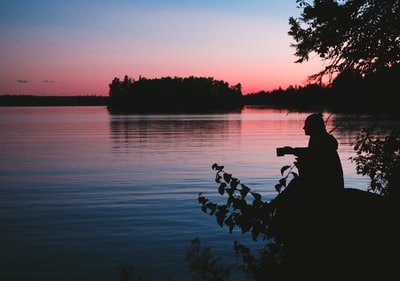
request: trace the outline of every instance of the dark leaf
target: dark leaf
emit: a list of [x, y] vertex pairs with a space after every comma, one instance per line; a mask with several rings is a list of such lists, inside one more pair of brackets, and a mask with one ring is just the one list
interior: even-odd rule
[[251, 224], [248, 222], [246, 221], [244, 222], [240, 225], [242, 230], [242, 234], [244, 234], [250, 231], [251, 227]]
[[222, 195], [224, 194], [226, 186], [227, 186], [226, 183], [221, 183], [218, 189], [219, 194]]
[[232, 178], [232, 174], [224, 173], [223, 177], [226, 182], [229, 183]]
[[220, 227], [223, 227], [223, 222], [225, 217], [222, 215], [218, 213], [217, 215], [216, 213], [216, 217], [217, 223]]
[[235, 189], [238, 185], [240, 182], [237, 178], [232, 178], [230, 183], [231, 187]]
[[214, 215], [216, 216], [217, 222], [219, 226], [223, 227], [223, 225], [227, 211], [225, 210], [221, 211], [219, 211]]
[[224, 166], [220, 166], [216, 163], [215, 162], [212, 166], [213, 171], [214, 170], [221, 171], [224, 169]]
[[225, 205], [220, 205], [222, 206], [218, 206], [217, 208], [219, 212], [225, 212], [226, 214], [227, 210], [227, 206]]
[[255, 199], [261, 200], [262, 196], [258, 193], [251, 192], [251, 193]]
[[212, 215], [216, 212], [217, 206], [217, 204], [213, 203], [209, 202], [211, 203], [207, 203], [206, 206], [210, 211], [210, 215]]
[[260, 229], [259, 225], [254, 225], [256, 226], [253, 226], [251, 233], [252, 231], [252, 235], [253, 241], [256, 241], [258, 236], [260, 233]]
[[227, 200], [227, 206], [231, 206], [232, 202], [233, 204], [235, 199], [233, 196], [229, 196]]
[[241, 185], [242, 189], [241, 188], [240, 193], [243, 199], [244, 198], [245, 198], [249, 191], [250, 191], [250, 187], [249, 189], [246, 185], [243, 184]]
[[232, 215], [230, 216], [226, 219], [224, 223], [229, 227], [229, 231], [231, 234], [235, 225], [234, 221], [232, 219]]
[[236, 209], [244, 210], [245, 207], [246, 209], [247, 204], [245, 200], [240, 200], [242, 199], [235, 198], [233, 202], [233, 206], [235, 210]]
[[209, 200], [207, 199], [203, 196], [202, 197], [202, 193], [199, 193], [199, 195], [198, 199], [199, 203], [203, 204], [203, 205]]
[[227, 188], [226, 191], [227, 192], [229, 196], [233, 196], [233, 194], [235, 190], [234, 188]]
[[255, 198], [253, 201], [253, 205], [254, 207], [258, 207], [262, 205], [263, 203], [259, 198]]
[[282, 167], [280, 171], [281, 173], [282, 176], [286, 170], [290, 168], [290, 165], [286, 165]]
[[279, 194], [281, 192], [282, 186], [282, 185], [278, 183], [278, 184], [275, 185], [275, 189]]

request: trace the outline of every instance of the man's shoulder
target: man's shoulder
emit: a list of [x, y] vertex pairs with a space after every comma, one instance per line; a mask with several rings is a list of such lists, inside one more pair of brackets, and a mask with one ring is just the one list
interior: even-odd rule
[[330, 133], [328, 133], [326, 134], [327, 142], [329, 142], [330, 145], [334, 145], [337, 149], [338, 145], [338, 142], [336, 138]]

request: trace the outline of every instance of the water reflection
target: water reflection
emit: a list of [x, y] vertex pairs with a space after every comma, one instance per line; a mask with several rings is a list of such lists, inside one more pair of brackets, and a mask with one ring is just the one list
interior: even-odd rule
[[110, 116], [110, 137], [112, 141], [114, 153], [132, 153], [149, 150], [165, 150], [180, 151], [186, 149], [199, 148], [206, 146], [216, 146], [223, 145], [227, 139], [234, 138], [240, 135], [241, 131], [241, 121], [240, 116], [234, 114], [231, 119], [222, 118], [218, 115], [182, 116], [177, 115], [165, 116], [152, 115], [150, 116]]
[[[4, 264], [3, 275], [17, 276], [8, 280], [52, 280], [54, 276], [61, 276], [61, 280], [93, 279], [98, 280], [114, 280], [115, 266], [122, 262], [132, 263], [138, 270], [143, 271], [153, 280], [161, 280], [171, 272], [180, 274], [173, 280], [188, 280], [181, 270], [188, 268], [183, 259], [184, 247], [196, 234], [222, 256], [232, 255], [232, 237], [201, 212], [197, 200], [197, 192], [208, 192], [220, 198], [211, 168], [213, 162], [220, 162], [254, 190], [266, 195], [276, 196], [274, 186], [280, 178], [279, 169], [285, 164], [290, 164], [290, 158], [276, 157], [275, 148], [282, 145], [306, 145], [308, 140], [302, 129], [305, 117], [309, 114], [270, 109], [246, 108], [241, 113], [206, 115], [126, 115], [110, 116], [104, 107], [10, 108], [0, 108], [0, 171], [0, 217], [3, 243], [0, 261]], [[359, 129], [376, 120], [369, 116], [360, 117], [335, 114], [329, 118], [328, 129], [336, 128], [334, 134], [340, 144], [340, 153], [345, 172], [345, 183], [348, 187], [363, 188], [368, 180], [356, 175], [354, 166], [347, 158], [355, 155], [351, 145]], [[42, 271], [37, 270], [37, 266], [42, 266]]]
[[395, 129], [399, 128], [400, 120], [398, 117], [392, 115], [388, 116], [384, 115], [362, 114], [347, 114], [344, 113], [340, 114], [333, 114], [331, 118], [332, 126], [341, 134], [346, 135], [350, 135], [354, 139], [357, 133], [363, 129], [367, 129], [372, 130], [371, 132], [376, 135], [383, 136], [387, 135], [391, 131]]

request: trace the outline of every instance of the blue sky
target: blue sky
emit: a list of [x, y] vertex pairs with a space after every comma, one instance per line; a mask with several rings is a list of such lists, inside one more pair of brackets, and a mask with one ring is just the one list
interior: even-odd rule
[[40, 0], [36, 1], [12, 1], [2, 5], [0, 12], [0, 41], [2, 66], [0, 70], [0, 94], [75, 95], [108, 95], [108, 85], [114, 77], [124, 76], [154, 78], [168, 76], [203, 76], [225, 81], [233, 85], [241, 82], [244, 93], [303, 85], [307, 76], [316, 72], [323, 66], [318, 59], [302, 64], [295, 64], [294, 49], [290, 47], [291, 39], [287, 34], [289, 30], [288, 18], [300, 14], [295, 0], [271, 1], [266, 0], [236, 1], [130, 1], [123, 0], [111, 1], [49, 1]]

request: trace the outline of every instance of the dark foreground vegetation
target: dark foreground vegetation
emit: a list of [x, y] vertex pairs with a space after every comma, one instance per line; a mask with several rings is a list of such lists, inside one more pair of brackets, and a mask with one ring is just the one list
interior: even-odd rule
[[[295, 200], [283, 205], [264, 200], [257, 190], [253, 190], [225, 171], [222, 166], [215, 164], [217, 192], [226, 198], [226, 204], [216, 204], [201, 194], [198, 198], [202, 211], [216, 218], [216, 224], [230, 231], [238, 229], [256, 239], [264, 239], [266, 246], [257, 253], [252, 253], [246, 245], [235, 244], [235, 254], [243, 260], [242, 268], [247, 272], [250, 280], [394, 280], [398, 274], [399, 232], [398, 224], [400, 211], [400, 131], [396, 128], [387, 135], [374, 135], [374, 128], [365, 128], [356, 139], [354, 162], [358, 173], [370, 179], [369, 192], [347, 189], [338, 200], [331, 201], [324, 197], [306, 204]], [[400, 0], [362, 0], [320, 0], [316, 1], [296, 0], [301, 11], [299, 18], [289, 17], [290, 32], [298, 63], [306, 62], [311, 57], [319, 57], [324, 63], [323, 70], [310, 76], [310, 84], [304, 87], [242, 95], [240, 83], [234, 86], [211, 78], [180, 78], [140, 79], [135, 81], [127, 76], [122, 80], [115, 78], [110, 85], [108, 104], [111, 112], [200, 112], [214, 110], [218, 112], [240, 108], [245, 104], [289, 107], [299, 109], [329, 109], [333, 111], [372, 112], [399, 114], [397, 96], [400, 86]], [[194, 239], [186, 257], [194, 274], [193, 280], [228, 280], [230, 268], [220, 264], [218, 259], [213, 259], [208, 248], [202, 248], [198, 239]], [[288, 176], [296, 177], [289, 166], [281, 169], [283, 177], [276, 186], [277, 194], [284, 192], [294, 182]], [[325, 183], [319, 180], [316, 184], [323, 189]], [[324, 166], [324, 158], [318, 162]], [[328, 83], [322, 83], [327, 76]]]
[[[356, 155], [350, 159], [356, 164], [356, 172], [371, 179], [367, 192], [348, 188], [332, 197], [321, 194], [299, 198], [285, 191], [295, 190], [302, 185], [295, 184], [301, 176], [291, 170], [297, 165], [288, 165], [281, 168], [282, 177], [276, 185], [277, 195], [272, 201], [265, 201], [261, 195], [224, 170], [224, 166], [215, 164], [211, 167], [216, 171], [217, 192], [226, 198], [226, 204], [216, 204], [201, 194], [198, 199], [203, 212], [216, 217], [218, 225], [230, 231], [238, 229], [256, 239], [263, 239], [266, 246], [257, 253], [251, 253], [250, 248], [244, 245], [235, 244], [236, 254], [242, 257], [251, 280], [392, 280], [398, 273], [397, 256], [399, 252], [399, 230], [395, 223], [399, 220], [400, 160], [400, 131], [396, 127], [387, 135], [380, 135], [375, 125], [362, 130], [356, 139], [354, 147]], [[303, 88], [291, 88], [268, 93], [264, 92], [246, 96], [244, 103], [289, 106], [299, 108], [325, 107], [334, 111], [344, 110], [353, 112], [384, 113], [398, 114], [398, 105], [396, 97], [399, 92], [400, 64], [400, 0], [382, 1], [377, 0], [345, 1], [328, 0], [318, 1], [297, 0], [298, 8], [303, 10], [298, 18], [291, 17], [289, 34], [294, 40], [293, 46], [299, 63], [305, 62], [315, 54], [325, 62], [325, 67], [319, 72], [310, 76], [310, 81], [316, 82]], [[330, 180], [316, 173], [314, 183], [309, 183], [323, 191]], [[330, 168], [324, 163], [325, 159], [319, 159], [318, 163], [323, 167]], [[329, 82], [323, 87], [321, 81], [327, 77]], [[390, 122], [391, 115], [385, 122]]]
[[[277, 195], [273, 200], [264, 200], [261, 194], [252, 189], [235, 176], [224, 171], [224, 167], [214, 163], [212, 167], [216, 172], [217, 192], [226, 198], [226, 204], [214, 203], [201, 193], [198, 198], [202, 211], [216, 218], [216, 224], [230, 232], [238, 230], [245, 235], [251, 235], [253, 239], [265, 241], [265, 247], [254, 251], [250, 245], [244, 245], [234, 242], [235, 255], [243, 262], [239, 268], [248, 274], [250, 280], [390, 280], [396, 273], [396, 260], [392, 258], [397, 255], [399, 247], [398, 237], [399, 231], [395, 224], [399, 209], [398, 200], [394, 194], [385, 196], [370, 192], [347, 188], [333, 201], [327, 197], [316, 197], [311, 200], [299, 201], [294, 197], [279, 201], [284, 191], [296, 183], [297, 175], [289, 166], [282, 167], [282, 177], [276, 185]], [[388, 186], [397, 187], [400, 183], [398, 174], [399, 166], [396, 171], [389, 180]], [[217, 275], [210, 265], [208, 274]], [[210, 278], [200, 280], [229, 280], [229, 278], [214, 279]], [[233, 267], [228, 266], [224, 268], [232, 273]], [[324, 183], [317, 183], [320, 189], [324, 189]]]

